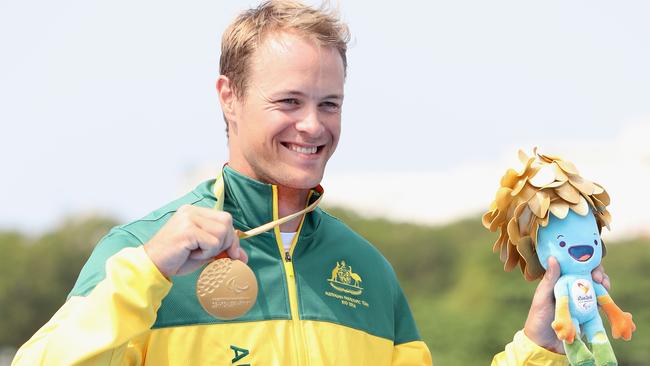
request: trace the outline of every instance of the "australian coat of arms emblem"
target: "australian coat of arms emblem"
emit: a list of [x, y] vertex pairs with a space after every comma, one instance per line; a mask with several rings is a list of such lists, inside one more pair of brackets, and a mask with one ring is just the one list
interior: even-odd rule
[[340, 264], [337, 260], [336, 267], [332, 271], [331, 278], [327, 280], [334, 289], [354, 295], [358, 295], [362, 293], [363, 289], [361, 286], [362, 278], [356, 273], [352, 272], [352, 266], [347, 266], [345, 261], [341, 261]]

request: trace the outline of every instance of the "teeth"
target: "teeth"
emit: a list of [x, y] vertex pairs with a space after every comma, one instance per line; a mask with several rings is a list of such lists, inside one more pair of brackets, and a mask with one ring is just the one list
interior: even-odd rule
[[291, 144], [289, 147], [292, 150], [299, 153], [308, 154], [315, 154], [317, 150], [317, 148], [316, 146], [310, 147], [303, 147]]

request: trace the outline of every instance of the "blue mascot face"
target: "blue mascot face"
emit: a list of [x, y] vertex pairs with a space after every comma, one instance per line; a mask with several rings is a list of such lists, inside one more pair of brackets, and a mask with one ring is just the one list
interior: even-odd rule
[[553, 255], [558, 261], [561, 268], [561, 274], [590, 272], [601, 262], [602, 254], [602, 244], [595, 218], [591, 211], [584, 217], [570, 210], [564, 219], [559, 219], [551, 213], [547, 227], [539, 227], [537, 237], [537, 255], [542, 265], [546, 270], [548, 257]]

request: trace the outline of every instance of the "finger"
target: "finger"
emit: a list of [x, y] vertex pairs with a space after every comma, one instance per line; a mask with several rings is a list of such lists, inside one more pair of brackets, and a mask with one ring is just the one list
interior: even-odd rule
[[602, 284], [604, 277], [604, 269], [602, 265], [603, 264], [599, 264], [592, 272], [592, 279], [597, 283]]
[[[230, 214], [226, 212], [221, 212], [220, 214], [216, 215], [217, 219], [197, 215], [194, 219], [197, 225], [210, 233], [220, 239], [220, 246], [217, 253], [219, 254], [229, 249], [232, 245], [234, 240], [238, 238], [232, 225], [232, 218]], [[229, 255], [227, 256], [237, 260], [239, 254], [237, 251], [231, 250]]]
[[203, 230], [197, 228], [193, 234], [193, 239], [196, 245], [195, 244], [196, 249], [192, 250], [189, 256], [190, 259], [195, 260], [206, 260], [217, 255], [220, 251], [222, 240]]
[[230, 258], [232, 259], [236, 259], [237, 258], [233, 258], [230, 254], [228, 254], [228, 250], [233, 246], [233, 241], [238, 238], [237, 237], [233, 228], [232, 229], [232, 226], [225, 228], [223, 243], [222, 245], [221, 252], [226, 252]]
[[225, 211], [221, 211], [210, 208], [200, 207], [196, 207], [195, 213], [201, 216], [212, 220], [216, 220], [222, 222], [232, 225], [232, 215]]
[[607, 274], [603, 273], [603, 279], [601, 284], [605, 287], [607, 291], [610, 291], [611, 287], [611, 284], [609, 276]]
[[233, 229], [229, 236], [231, 240], [228, 248], [227, 251], [228, 256], [232, 259], [240, 259], [241, 253], [239, 239], [235, 234]]
[[230, 224], [226, 222], [225, 223], [219, 220], [197, 215], [192, 217], [192, 221], [200, 228], [216, 237], [220, 238], [224, 238], [222, 242], [226, 242], [225, 238], [226, 238], [229, 230], [232, 230], [232, 226], [229, 226]]
[[604, 268], [601, 264], [592, 271], [592, 279], [597, 283], [601, 284], [608, 292], [610, 289], [611, 285], [609, 277], [605, 272]]
[[215, 209], [186, 204], [181, 206], [177, 209], [176, 214], [182, 215], [193, 216], [202, 216], [207, 218], [216, 219], [221, 218], [223, 213], [228, 214], [227, 212], [215, 210]]
[[240, 247], [239, 250], [239, 260], [240, 260], [245, 263], [247, 263], [249, 259], [247, 254], [245, 250], [244, 249]]

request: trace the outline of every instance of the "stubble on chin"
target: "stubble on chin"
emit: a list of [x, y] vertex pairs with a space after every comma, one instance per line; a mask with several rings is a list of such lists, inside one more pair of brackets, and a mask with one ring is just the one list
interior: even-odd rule
[[276, 169], [272, 174], [261, 172], [261, 181], [270, 184], [272, 184], [288, 188], [300, 190], [306, 190], [314, 188], [321, 182], [323, 175], [323, 170], [319, 170], [313, 174], [307, 175], [303, 172], [298, 171], [292, 172], [290, 167], [288, 171], [283, 171], [281, 166], [279, 163]]
[[253, 174], [252, 178], [263, 183], [301, 190], [307, 190], [316, 187], [322, 180], [327, 161], [323, 162], [322, 167], [313, 170], [309, 173], [284, 161], [278, 156], [263, 156], [259, 153], [251, 152], [245, 156], [245, 158]]

